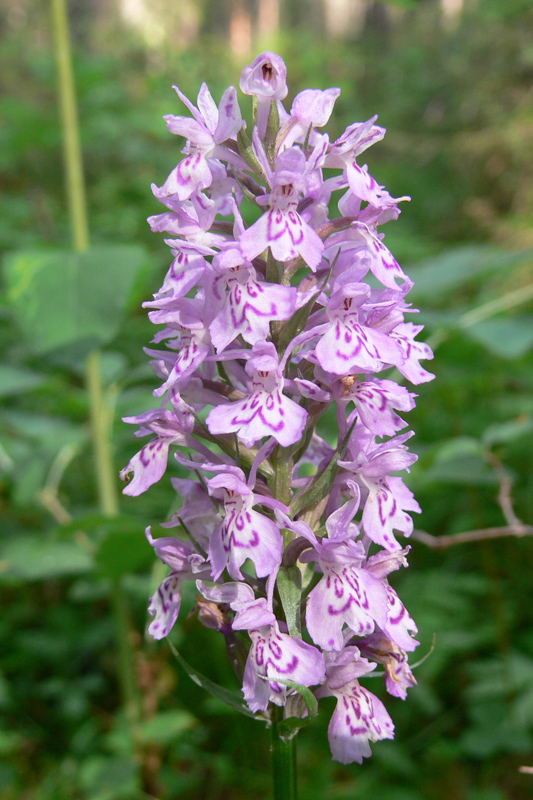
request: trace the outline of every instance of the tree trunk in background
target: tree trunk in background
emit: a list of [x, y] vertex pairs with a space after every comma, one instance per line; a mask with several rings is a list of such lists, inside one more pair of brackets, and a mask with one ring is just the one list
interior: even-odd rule
[[258, 5], [257, 28], [257, 37], [260, 41], [265, 38], [275, 35], [278, 31], [279, 27], [279, 0], [259, 0]]
[[368, 4], [366, 0], [323, 0], [325, 24], [328, 36], [334, 38], [348, 38], [357, 35], [361, 30], [364, 20], [365, 14]]
[[244, 58], [248, 57], [251, 51], [251, 15], [248, 3], [244, 0], [232, 0], [230, 16], [230, 46], [233, 53], [237, 58]]

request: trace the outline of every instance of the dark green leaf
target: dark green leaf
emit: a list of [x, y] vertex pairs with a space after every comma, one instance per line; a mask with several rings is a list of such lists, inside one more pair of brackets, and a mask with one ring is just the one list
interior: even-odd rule
[[194, 682], [214, 696], [220, 699], [228, 705], [247, 716], [261, 721], [265, 721], [265, 717], [259, 714], [254, 714], [244, 703], [241, 694], [227, 689], [213, 682], [195, 669], [181, 656], [171, 641], [167, 639], [169, 645], [174, 655], [183, 668]]
[[48, 382], [49, 378], [45, 375], [21, 367], [17, 367], [7, 364], [0, 364], [0, 398], [23, 393], [36, 389]]
[[296, 566], [289, 567], [281, 566], [278, 573], [277, 580], [277, 584], [289, 632], [293, 636], [301, 637], [301, 595], [302, 577], [300, 569]]
[[519, 358], [527, 353], [533, 346], [533, 316], [529, 315], [499, 317], [482, 321], [464, 329], [465, 334], [484, 346], [488, 351], [502, 358], [511, 359]]
[[150, 563], [153, 558], [153, 550], [138, 525], [126, 530], [113, 530], [112, 526], [105, 534], [99, 545], [96, 555], [96, 564], [101, 574], [110, 578], [118, 578], [124, 575], [135, 571], [141, 567]]
[[338, 462], [344, 458], [356, 419], [351, 426], [331, 460], [325, 469], [314, 481], [308, 488], [297, 494], [290, 505], [290, 513], [292, 517], [296, 516], [298, 513], [308, 506], [319, 502], [330, 492], [339, 469]]

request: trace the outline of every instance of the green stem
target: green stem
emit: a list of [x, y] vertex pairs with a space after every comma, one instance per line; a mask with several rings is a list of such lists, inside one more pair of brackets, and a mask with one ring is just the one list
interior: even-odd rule
[[296, 756], [296, 736], [287, 739], [280, 735], [279, 726], [282, 716], [282, 709], [276, 706], [272, 710], [272, 727], [271, 731], [272, 753], [273, 787], [273, 800], [297, 800], [297, 779]]
[[[283, 716], [283, 710], [276, 706], [272, 706], [272, 727], [271, 731], [272, 753], [273, 800], [297, 800], [296, 737], [296, 733], [290, 738], [282, 737], [279, 726]], [[283, 448], [279, 444], [272, 456], [272, 460], [275, 474], [272, 483], [273, 496], [287, 505], [290, 505], [292, 480], [293, 462], [290, 448]], [[293, 533], [288, 530], [282, 530], [285, 549], [293, 538]]]
[[[88, 218], [71, 52], [67, 11], [65, 0], [51, 0], [62, 129], [67, 197], [73, 250], [81, 253], [89, 248]], [[118, 516], [119, 504], [111, 446], [111, 434], [113, 409], [103, 391], [101, 375], [100, 353], [95, 349], [87, 360], [86, 378], [90, 407], [90, 415], [96, 479], [100, 510], [107, 516]], [[127, 598], [120, 579], [112, 582], [111, 602], [117, 636], [119, 667], [118, 675], [126, 715], [130, 723], [132, 750], [136, 750], [135, 727], [139, 719], [140, 707], [135, 677], [134, 654], [130, 639], [131, 621]]]
[[274, 468], [274, 475], [272, 481], [272, 488], [274, 497], [289, 506], [291, 499], [291, 493], [293, 466], [292, 449], [283, 447], [279, 444], [274, 451], [271, 458]]
[[[86, 376], [90, 405], [91, 428], [94, 454], [94, 463], [100, 509], [106, 515], [111, 517], [119, 515], [119, 502], [116, 484], [116, 474], [113, 464], [111, 444], [111, 430], [113, 415], [113, 410], [107, 401], [103, 390], [101, 376], [100, 355], [99, 351], [94, 351], [88, 356]], [[111, 585], [111, 602], [117, 638], [119, 665], [118, 672], [123, 702], [127, 718], [130, 724], [130, 733], [132, 740], [132, 748], [135, 748], [135, 727], [140, 718], [140, 704], [136, 683], [134, 654], [130, 639], [132, 624], [127, 598], [121, 580], [116, 578]]]
[[86, 371], [87, 386], [89, 395], [92, 439], [94, 448], [95, 470], [100, 509], [108, 516], [116, 516], [119, 512], [119, 504], [116, 486], [116, 472], [113, 465], [110, 438], [113, 412], [106, 400], [102, 387], [100, 355], [99, 351], [95, 350], [88, 356]]
[[65, 0], [52, 0], [52, 12], [58, 80], [59, 97], [62, 126], [67, 195], [72, 238], [75, 250], [81, 252], [87, 249], [89, 244], [88, 222], [78, 120], [71, 53], [68, 20]]

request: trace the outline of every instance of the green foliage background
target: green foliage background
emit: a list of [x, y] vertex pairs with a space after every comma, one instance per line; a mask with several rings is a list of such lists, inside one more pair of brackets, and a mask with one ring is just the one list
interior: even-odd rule
[[[217, 99], [247, 61], [232, 56], [217, 25], [232, 5], [202, 3], [202, 29], [190, 45], [150, 49], [120, 24], [115, 3], [104, 12], [95, 4], [71, 4], [76, 76], [93, 248], [81, 257], [70, 253], [51, 29], [46, 3], [11, 1], [0, 18], [0, 250], [3, 255], [0, 343], [0, 507], [3, 521], [0, 548], [0, 757], [0, 796], [6, 800], [80, 800], [268, 798], [270, 794], [268, 737], [263, 725], [242, 716], [193, 684], [165, 645], [144, 638], [147, 599], [164, 573], [145, 542], [144, 527], [165, 520], [176, 501], [166, 480], [139, 498], [123, 498], [120, 515], [111, 520], [98, 510], [92, 460], [85, 370], [88, 352], [100, 346], [107, 404], [114, 407], [113, 448], [117, 473], [137, 449], [131, 430], [119, 418], [150, 408], [154, 383], [142, 349], [154, 335], [140, 303], [158, 288], [170, 260], [162, 239], [150, 233], [144, 219], [159, 210], [148, 188], [163, 181], [179, 157], [179, 143], [167, 133], [161, 115], [184, 112], [170, 87], [175, 82], [192, 99], [205, 79]], [[378, 112], [388, 136], [368, 153], [370, 172], [396, 196], [411, 195], [399, 220], [386, 229], [387, 244], [417, 284], [411, 294], [435, 351], [435, 382], [418, 387], [419, 407], [408, 415], [419, 459], [408, 479], [424, 510], [416, 526], [436, 536], [507, 524], [497, 500], [502, 475], [511, 482], [515, 514], [533, 525], [533, 210], [532, 3], [528, 0], [470, 0], [454, 26], [446, 25], [436, 0], [385, 5], [366, 2], [366, 24], [351, 39], [327, 40], [310, 11], [318, 5], [303, 1], [282, 4], [282, 25], [277, 37], [263, 44], [286, 58], [292, 96], [305, 87], [342, 88], [330, 134]], [[348, 768], [329, 760], [327, 700], [316, 722], [300, 733], [299, 767], [303, 800], [371, 799], [381, 792], [391, 800], [521, 800], [531, 796], [533, 777], [518, 770], [533, 763], [533, 685], [532, 538], [508, 537], [437, 550], [413, 540], [409, 569], [392, 580], [420, 628], [420, 654], [436, 648], [416, 672], [419, 683], [405, 703], [392, 697], [385, 701], [396, 724], [396, 741], [374, 744], [372, 760]], [[223, 644], [191, 616], [195, 592], [187, 590], [173, 640], [188, 661], [217, 683], [236, 690]], [[135, 666], [134, 694], [139, 706], [134, 726], [121, 695], [115, 588], [119, 583], [128, 604], [121, 612]]]

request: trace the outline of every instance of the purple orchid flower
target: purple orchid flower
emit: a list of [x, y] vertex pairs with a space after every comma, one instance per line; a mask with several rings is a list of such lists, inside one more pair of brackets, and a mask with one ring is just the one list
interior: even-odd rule
[[221, 353], [239, 334], [250, 344], [266, 340], [269, 334], [269, 325], [272, 320], [286, 320], [294, 313], [296, 302], [297, 289], [277, 285], [258, 280], [255, 268], [234, 250], [234, 257], [229, 260], [227, 252], [221, 253], [219, 258], [213, 261], [214, 270], [210, 281], [206, 287], [206, 301], [216, 312], [209, 326], [212, 341], [217, 351]]
[[235, 138], [242, 125], [242, 119], [235, 88], [230, 86], [222, 96], [218, 109], [205, 82], [198, 93], [197, 109], [177, 87], [173, 87], [182, 101], [193, 114], [194, 119], [182, 116], [166, 115], [165, 119], [169, 132], [187, 138], [186, 150], [188, 154], [171, 173], [160, 190], [162, 195], [174, 195], [181, 201], [187, 200], [196, 191], [208, 188], [212, 181], [212, 173], [210, 167], [210, 159], [223, 157], [238, 162], [241, 167], [245, 165], [232, 151], [222, 146], [224, 141]]
[[273, 436], [282, 446], [289, 446], [300, 439], [307, 419], [307, 412], [295, 402], [283, 394], [284, 379], [281, 372], [275, 347], [271, 342], [254, 344], [251, 357], [246, 365], [246, 372], [252, 379], [252, 391], [245, 399], [229, 404], [222, 404], [212, 409], [205, 422], [212, 434], [236, 432], [247, 447], [251, 447], [258, 440], [266, 436]]
[[148, 613], [155, 617], [148, 629], [148, 633], [156, 639], [160, 639], [167, 636], [177, 620], [181, 604], [181, 588], [184, 580], [192, 580], [203, 576], [208, 577], [209, 567], [205, 563], [204, 559], [195, 552], [192, 545], [177, 538], [171, 537], [162, 537], [155, 540], [151, 534], [151, 529], [147, 528], [146, 535], [149, 542], [154, 548], [156, 555], [166, 564], [171, 567], [172, 571], [162, 583], [150, 600]]
[[197, 448], [198, 444], [182, 426], [177, 416], [167, 409], [160, 409], [146, 412], [140, 415], [124, 418], [125, 422], [142, 425], [136, 436], [144, 436], [153, 432], [158, 434], [134, 456], [120, 473], [121, 480], [126, 481], [132, 472], [134, 477], [123, 490], [124, 495], [137, 496], [145, 491], [162, 477], [166, 470], [170, 445], [175, 444]]
[[387, 738], [393, 739], [394, 725], [382, 702], [374, 695], [360, 685], [358, 678], [373, 670], [376, 665], [361, 657], [357, 647], [348, 647], [339, 654], [326, 654], [326, 683], [315, 693], [318, 698], [334, 695], [337, 700], [337, 705], [328, 728], [328, 737], [333, 759], [345, 764], [354, 762], [362, 763], [362, 759], [371, 755], [369, 743]]
[[278, 526], [269, 518], [253, 509], [254, 504], [263, 503], [271, 506], [271, 498], [254, 494], [245, 482], [243, 472], [239, 475], [219, 470], [219, 474], [207, 481], [209, 493], [223, 502], [224, 508], [224, 518], [211, 536], [209, 546], [209, 557], [213, 567], [213, 579], [217, 581], [227, 565], [230, 576], [236, 580], [244, 579], [240, 568], [248, 558], [254, 562], [257, 577], [265, 577], [280, 565], [283, 548], [283, 540]]
[[[191, 477], [171, 478], [179, 498], [165, 527], [183, 530], [190, 542], [172, 536], [148, 540], [171, 571], [150, 601], [150, 634], [159, 639], [168, 635], [179, 613], [183, 581], [197, 581], [199, 622], [224, 635], [249, 709], [268, 717], [270, 704], [285, 706], [284, 717], [304, 714], [294, 683], [313, 688], [318, 699], [332, 694], [338, 700], [328, 731], [333, 758], [345, 764], [370, 756], [370, 742], [393, 737], [394, 726], [382, 702], [360, 684], [378, 663], [384, 665], [386, 691], [403, 700], [415, 680], [406, 657], [416, 646], [416, 625], [389, 580], [390, 573], [408, 564], [397, 535], [410, 536], [418, 503], [397, 472], [409, 469], [417, 457], [408, 451], [405, 414], [414, 407], [416, 395], [384, 373], [393, 366], [415, 385], [433, 378], [419, 363], [434, 354], [416, 338], [422, 327], [405, 320], [415, 311], [406, 298], [413, 285], [385, 244], [381, 225], [398, 218], [403, 197], [394, 199], [373, 177], [360, 155], [385, 135], [375, 118], [349, 126], [334, 143], [320, 129], [328, 122], [340, 89], [305, 89], [294, 98], [289, 114], [281, 103], [287, 94], [285, 62], [268, 51], [243, 70], [240, 87], [254, 98], [253, 131], [246, 135], [234, 87], [227, 89], [218, 107], [203, 83], [195, 106], [176, 88], [193, 117], [165, 116], [170, 131], [186, 138], [184, 157], [161, 186], [151, 188], [166, 210], [148, 219], [153, 231], [168, 231], [173, 261], [160, 290], [146, 304], [151, 322], [163, 326], [146, 352], [162, 385], [153, 391], [164, 407], [125, 420], [142, 426], [137, 435], [155, 435], [120, 474], [125, 479], [134, 474], [124, 493], [137, 496], [164, 475], [171, 445], [180, 468], [191, 470]], [[316, 422], [330, 409], [338, 424], [319, 435]], [[338, 220], [331, 218], [333, 192], [340, 192]], [[251, 638], [245, 664], [244, 630]]]
[[281, 57], [271, 52], [265, 52], [256, 57], [251, 65], [245, 67], [242, 72], [239, 84], [241, 91], [245, 94], [254, 96], [257, 100], [257, 128], [261, 137], [264, 139], [271, 102], [284, 100], [288, 92], [286, 81], [286, 65]]
[[271, 171], [259, 141], [256, 137], [254, 144], [257, 155], [263, 165], [271, 186], [271, 192], [257, 198], [258, 205], [268, 205], [270, 209], [243, 233], [240, 239], [240, 246], [245, 257], [251, 260], [269, 247], [275, 259], [284, 262], [300, 255], [312, 270], [319, 264], [324, 245], [317, 233], [304, 220], [297, 211], [301, 193], [305, 185], [306, 159], [301, 150], [295, 147], [283, 151], [276, 159], [275, 172]]

